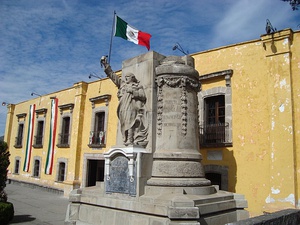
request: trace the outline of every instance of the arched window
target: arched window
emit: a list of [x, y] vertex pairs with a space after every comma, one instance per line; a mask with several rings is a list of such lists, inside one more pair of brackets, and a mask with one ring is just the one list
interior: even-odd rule
[[228, 168], [227, 166], [215, 165], [204, 165], [204, 169], [205, 173], [207, 179], [209, 179], [213, 185], [219, 185], [219, 189], [223, 190], [228, 191]]
[[34, 162], [33, 177], [39, 177], [40, 175], [40, 160], [36, 159], [35, 158]]
[[217, 173], [207, 173], [205, 174], [206, 178], [206, 179], [210, 180], [212, 185], [217, 185], [220, 187], [218, 188], [222, 190], [222, 178], [221, 174]]
[[66, 166], [65, 162], [60, 162], [59, 165], [58, 176], [58, 180], [59, 182], [63, 182], [65, 179], [65, 170]]
[[20, 162], [20, 158], [19, 157], [15, 159], [14, 174], [19, 174]]
[[56, 170], [56, 181], [59, 182], [63, 182], [63, 181], [67, 180], [67, 175], [68, 163], [68, 159], [66, 158], [59, 158], [57, 159]]

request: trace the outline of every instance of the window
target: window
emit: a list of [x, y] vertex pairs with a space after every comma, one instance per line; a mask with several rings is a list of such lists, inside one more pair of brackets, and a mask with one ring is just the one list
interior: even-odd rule
[[18, 125], [18, 131], [17, 136], [15, 140], [15, 147], [17, 148], [21, 148], [22, 146], [23, 137], [24, 125], [25, 124], [21, 123]]
[[56, 170], [56, 182], [61, 182], [65, 181], [67, 176], [68, 160], [67, 158], [59, 158], [57, 159]]
[[218, 95], [220, 96], [209, 97], [205, 99], [205, 106], [206, 118], [207, 124], [220, 124], [225, 123], [225, 100], [224, 95]]
[[34, 147], [42, 147], [43, 143], [43, 138], [44, 126], [44, 122], [45, 121], [41, 120], [37, 122], [37, 128], [36, 132], [35, 141]]
[[62, 120], [62, 126], [61, 133], [59, 135], [59, 144], [62, 146], [67, 146], [65, 147], [69, 146], [69, 139], [70, 133], [69, 135], [70, 129], [70, 118], [68, 115], [67, 117], [63, 117]]
[[14, 173], [15, 174], [19, 174], [20, 163], [20, 159], [18, 158], [16, 159], [15, 160]]
[[35, 131], [34, 142], [33, 147], [38, 148], [42, 148], [43, 146], [43, 140], [44, 130], [45, 120], [47, 112], [47, 110], [46, 108], [42, 108], [40, 109], [36, 109], [35, 112], [37, 120], [36, 121], [36, 127]]
[[200, 139], [200, 147], [223, 147], [232, 146], [232, 101], [231, 78], [233, 71], [231, 70], [225, 70], [213, 73], [200, 76], [199, 80], [202, 84], [203, 87], [205, 87], [205, 83], [211, 83], [216, 80], [221, 80], [225, 78], [224, 86], [218, 86], [205, 90], [201, 90], [198, 95], [199, 105], [199, 117]]
[[95, 113], [94, 125], [94, 129], [90, 132], [90, 140], [89, 144], [91, 145], [98, 146], [104, 145], [105, 141], [105, 112], [101, 112], [103, 111]]
[[62, 148], [69, 148], [70, 146], [71, 136], [72, 118], [74, 106], [73, 102], [68, 104], [58, 106], [60, 110], [60, 133], [58, 134], [58, 138], [57, 147]]
[[66, 164], [64, 162], [60, 162], [59, 164], [58, 175], [58, 179], [56, 179], [60, 182], [63, 182], [65, 179], [65, 170]]
[[202, 127], [203, 131], [203, 142], [206, 144], [221, 143], [225, 143], [226, 139], [225, 137], [226, 135], [226, 127], [228, 127], [225, 122], [225, 99], [224, 95], [216, 95], [218, 96], [209, 97], [204, 100], [205, 104], [204, 109], [205, 115], [204, 126]]
[[206, 178], [206, 179], [210, 180], [212, 185], [217, 185], [220, 187], [218, 188], [222, 190], [222, 178], [221, 174], [217, 173], [207, 173], [205, 174]]
[[[206, 178], [211, 181], [212, 185], [219, 185], [219, 189], [223, 190], [228, 191], [228, 168], [227, 166], [213, 165], [204, 165], [204, 169]], [[230, 190], [233, 191], [234, 193], [234, 190]]]
[[91, 148], [100, 148], [105, 146], [106, 142], [106, 135], [108, 108], [109, 102], [111, 98], [111, 95], [102, 95], [100, 96], [94, 97], [89, 99], [91, 103], [92, 107], [92, 117], [91, 126], [88, 145]]
[[40, 160], [36, 159], [35, 158], [34, 162], [33, 177], [39, 177], [40, 175]]

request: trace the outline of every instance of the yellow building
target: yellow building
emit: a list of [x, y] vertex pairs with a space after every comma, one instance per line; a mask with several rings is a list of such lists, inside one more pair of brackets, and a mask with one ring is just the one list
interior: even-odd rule
[[[199, 101], [199, 120], [202, 160], [207, 176], [215, 184], [219, 184], [221, 189], [244, 194], [249, 204], [249, 210], [252, 216], [287, 208], [299, 208], [300, 150], [299, 144], [300, 136], [300, 89], [300, 33], [288, 29], [268, 35], [264, 35], [259, 39], [192, 54], [196, 68], [199, 72], [202, 85], [201, 91], [198, 95]], [[91, 83], [79, 82], [70, 88], [22, 102], [8, 107], [5, 136], [11, 155], [9, 179], [60, 191], [67, 195], [73, 188], [92, 186], [98, 181], [102, 181], [104, 176], [104, 158], [103, 153], [116, 143], [117, 125], [118, 121], [116, 113], [118, 104], [117, 89], [109, 79], [103, 79]], [[51, 118], [54, 114], [51, 105], [57, 99], [58, 109], [56, 123], [56, 134], [51, 136]], [[30, 106], [35, 106], [35, 111], [30, 115]], [[51, 153], [51, 140], [56, 142]], [[52, 167], [51, 174], [45, 169]], [[49, 155], [54, 157], [52, 165]], [[33, 115], [34, 121], [29, 125]], [[25, 163], [28, 167], [26, 171]]]
[[300, 75], [300, 32], [287, 29], [268, 35], [263, 35], [260, 39], [193, 54], [195, 61], [196, 68], [201, 75], [202, 90], [199, 94], [199, 105], [201, 142], [201, 150], [206, 173], [216, 183], [220, 184], [222, 189], [245, 194], [249, 206], [249, 210], [252, 216], [285, 208], [300, 208], [299, 186], [300, 172], [300, 148], [299, 144], [300, 136]]
[[[108, 78], [103, 80], [89, 83], [82, 82], [76, 83], [70, 88], [46, 95], [35, 98], [15, 105], [9, 105], [8, 110], [5, 135], [5, 140], [8, 144], [11, 155], [10, 159], [11, 163], [9, 169], [9, 180], [23, 182], [29, 185], [34, 185], [45, 187], [54, 191], [62, 191], [66, 195], [75, 188], [89, 186], [94, 186], [97, 181], [103, 180], [104, 168], [104, 160], [103, 153], [110, 147], [115, 144], [117, 122], [116, 111], [118, 100], [116, 95], [117, 89]], [[51, 102], [54, 98], [58, 100], [58, 110], [56, 124], [56, 131], [55, 138], [51, 139], [50, 133], [51, 107]], [[49, 158], [49, 142], [55, 139], [55, 144], [53, 157], [52, 170], [52, 174], [47, 174], [46, 169]], [[34, 105], [35, 106], [32, 141], [30, 139], [29, 122], [31, 117], [29, 108]], [[31, 154], [26, 153], [31, 150], [29, 150], [26, 144], [32, 142]], [[25, 169], [26, 160], [29, 162], [28, 169]], [[30, 159], [25, 159], [28, 154]]]

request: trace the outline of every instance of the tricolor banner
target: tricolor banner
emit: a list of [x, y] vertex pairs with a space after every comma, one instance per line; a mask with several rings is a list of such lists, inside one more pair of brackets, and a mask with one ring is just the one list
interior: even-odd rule
[[150, 48], [150, 40], [151, 36], [150, 34], [137, 29], [132, 26], [129, 25], [129, 24], [119, 17], [115, 15], [115, 31], [114, 36], [117, 36], [129, 41], [130, 41], [136, 44], [144, 46], [149, 50]]
[[55, 143], [56, 131], [58, 108], [58, 99], [56, 98], [51, 100], [51, 113], [50, 130], [49, 143], [48, 148], [48, 152], [46, 161], [45, 174], [51, 175], [52, 173], [53, 164], [54, 152]]
[[33, 137], [34, 125], [34, 121], [35, 115], [34, 117], [35, 109], [35, 104], [31, 105], [30, 106], [29, 114], [28, 127], [28, 133], [26, 145], [25, 159], [24, 164], [23, 171], [28, 172], [29, 170], [31, 154], [32, 146]]

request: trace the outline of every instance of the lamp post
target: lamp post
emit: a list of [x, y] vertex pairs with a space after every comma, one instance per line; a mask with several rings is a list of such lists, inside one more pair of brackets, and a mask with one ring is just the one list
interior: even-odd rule
[[43, 95], [38, 94], [34, 92], [33, 93], [32, 91], [31, 96], [35, 95], [41, 97]]
[[180, 50], [179, 51], [186, 55], [188, 55], [188, 52], [185, 52], [181, 45], [177, 42], [176, 43], [172, 49], [174, 50], [172, 51], [176, 50]]
[[100, 77], [94, 73], [90, 73], [89, 78], [90, 79], [93, 77], [100, 79], [102, 78]]
[[265, 27], [267, 34], [268, 34], [276, 32], [277, 30], [275, 27], [274, 29], [270, 21], [267, 19], [266, 22], [266, 29]]
[[7, 102], [2, 102], [2, 106], [8, 106], [12, 104]]

